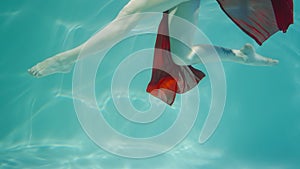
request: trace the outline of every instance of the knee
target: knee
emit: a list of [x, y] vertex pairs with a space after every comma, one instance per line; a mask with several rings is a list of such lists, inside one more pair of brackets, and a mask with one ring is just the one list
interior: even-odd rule
[[184, 58], [185, 57], [180, 57], [174, 54], [173, 53], [172, 58], [173, 62], [178, 65], [189, 65], [189, 63], [188, 59]]
[[134, 13], [134, 12], [129, 10], [129, 9], [126, 8], [126, 5], [119, 13], [117, 17], [119, 18], [122, 17], [130, 15]]
[[129, 1], [127, 5], [125, 5], [123, 9], [119, 12], [118, 17], [121, 17], [130, 15], [138, 12], [142, 2], [141, 0], [137, 1], [136, 1], [130, 0], [132, 1]]
[[176, 44], [172, 43], [171, 43], [172, 45], [171, 46], [172, 58], [175, 63], [179, 65], [185, 65], [190, 62], [189, 55], [191, 53], [191, 49], [190, 48], [186, 46], [181, 44], [179, 45], [175, 43]]

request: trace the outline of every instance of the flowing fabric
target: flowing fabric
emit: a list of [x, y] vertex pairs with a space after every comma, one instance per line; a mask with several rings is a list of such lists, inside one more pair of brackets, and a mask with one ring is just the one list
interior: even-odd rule
[[262, 43], [279, 30], [284, 32], [288, 29], [289, 25], [293, 23], [293, 0], [217, 0], [220, 5], [222, 9], [234, 23], [238, 25], [242, 30], [254, 39], [255, 39], [257, 43], [261, 45]]
[[[271, 36], [278, 31], [286, 32], [290, 24], [293, 23], [293, 0], [217, 0], [221, 8], [234, 23], [239, 26], [242, 30], [256, 41], [260, 45]], [[172, 105], [175, 99], [176, 93], [183, 93], [188, 91], [197, 85], [200, 80], [205, 76], [204, 73], [188, 65], [186, 66], [181, 66], [177, 65], [173, 62], [170, 47], [170, 40], [168, 36], [168, 16], [166, 11], [159, 26], [155, 47], [154, 57], [151, 81], [149, 83], [146, 91], [170, 105]]]
[[155, 47], [152, 73], [152, 77], [150, 83], [149, 83], [146, 91], [170, 105], [172, 105], [175, 99], [176, 93], [183, 93], [188, 91], [197, 85], [200, 80], [205, 76], [203, 72], [194, 68], [191, 66], [180, 66], [174, 63], [170, 50], [170, 44], [168, 22], [168, 16], [166, 11], [163, 16], [162, 20], [159, 26]]

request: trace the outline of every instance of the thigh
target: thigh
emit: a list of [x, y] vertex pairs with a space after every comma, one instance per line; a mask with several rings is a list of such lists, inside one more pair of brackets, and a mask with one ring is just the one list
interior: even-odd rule
[[[198, 20], [200, 4], [200, 0], [190, 0], [186, 2], [184, 2], [176, 6], [171, 12], [171, 14], [172, 14], [179, 17], [184, 19], [196, 25]], [[173, 21], [171, 16], [169, 20]]]
[[128, 4], [121, 10], [118, 16], [125, 16], [131, 14], [142, 12], [163, 12], [172, 8], [173, 8], [182, 3], [191, 0], [130, 0]]
[[[191, 25], [197, 25], [198, 18], [199, 14], [198, 15], [200, 4], [200, 0], [190, 0], [190, 1], [182, 3], [177, 6], [171, 12], [169, 16], [169, 28], [170, 36], [175, 36], [176, 38], [177, 39], [172, 38], [170, 39], [171, 45], [171, 51], [176, 55], [183, 60], [190, 56], [191, 49], [190, 47], [192, 46], [195, 36], [195, 31], [194, 27], [191, 27]], [[182, 24], [185, 23], [180, 20], [182, 19], [189, 23], [190, 24]], [[185, 45], [181, 42], [182, 40], [185, 44]], [[176, 58], [173, 59], [176, 60]]]

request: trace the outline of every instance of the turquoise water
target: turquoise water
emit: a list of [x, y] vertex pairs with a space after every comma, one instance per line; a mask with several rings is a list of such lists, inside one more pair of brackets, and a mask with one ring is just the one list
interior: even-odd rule
[[[291, 26], [286, 34], [278, 33], [267, 41], [262, 47], [255, 46], [260, 54], [280, 59], [280, 64], [274, 67], [253, 67], [229, 63], [224, 64], [227, 82], [227, 99], [224, 113], [221, 123], [212, 137], [204, 144], [199, 144], [197, 140], [209, 107], [210, 85], [208, 76], [199, 86], [201, 101], [199, 114], [194, 127], [185, 140], [168, 153], [148, 159], [129, 159], [116, 156], [102, 150], [89, 139], [80, 126], [73, 106], [72, 95], [72, 74], [59, 74], [39, 79], [33, 78], [27, 74], [26, 70], [34, 64], [54, 54], [71, 48], [85, 41], [99, 29], [109, 23], [127, 1], [101, 1], [91, 0], [87, 2], [83, 0], [61, 1], [55, 0], [41, 1], [25, 0], [21, 1], [12, 0], [0, 2], [0, 30], [1, 68], [0, 75], [1, 82], [0, 101], [0, 168], [102, 168], [116, 168], [129, 169], [133, 168], [184, 169], [200, 168], [209, 169], [226, 169], [230, 168], [247, 169], [297, 169], [300, 165], [299, 161], [300, 157], [300, 47], [300, 12], [299, 0], [295, 0], [295, 23]], [[153, 45], [154, 36], [128, 39], [125, 44], [119, 44], [116, 49], [110, 52], [108, 58], [119, 56], [112, 60], [107, 58], [105, 68], [99, 70], [97, 84], [105, 86], [96, 88], [98, 101], [106, 119], [111, 122], [113, 127], [128, 135], [144, 137], [158, 133], [169, 127], [176, 116], [170, 112], [178, 110], [177, 104], [170, 108], [164, 118], [152, 126], [146, 126], [141, 129], [137, 129], [118, 119], [117, 112], [105, 90], [106, 83], [115, 64], [119, 62], [142, 40], [147, 47]], [[199, 26], [214, 44], [232, 48], [239, 48], [245, 43], [249, 42], [255, 45], [253, 41], [237, 28], [221, 11], [215, 1], [202, 1]], [[134, 98], [132, 103], [140, 109], [146, 109], [149, 103], [144, 99], [148, 97], [144, 90], [150, 76], [150, 72], [144, 71], [132, 82], [130, 95]]]

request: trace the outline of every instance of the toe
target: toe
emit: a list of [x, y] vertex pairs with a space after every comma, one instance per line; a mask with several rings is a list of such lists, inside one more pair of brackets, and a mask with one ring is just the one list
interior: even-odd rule
[[40, 77], [39, 71], [34, 68], [36, 67], [33, 67], [27, 70], [27, 72], [31, 75], [35, 77]]
[[32, 75], [33, 75], [34, 71], [33, 72], [33, 68], [31, 68], [27, 70], [28, 73]]
[[274, 59], [270, 59], [270, 58], [266, 60], [266, 64], [271, 66], [276, 65], [279, 63], [279, 60]]
[[279, 64], [279, 60], [273, 59], [272, 62], [273, 65], [275, 65]]
[[42, 75], [38, 72], [40, 71], [35, 71], [33, 75], [36, 77], [40, 77]]
[[278, 64], [279, 62], [279, 60], [273, 59], [273, 64]]

